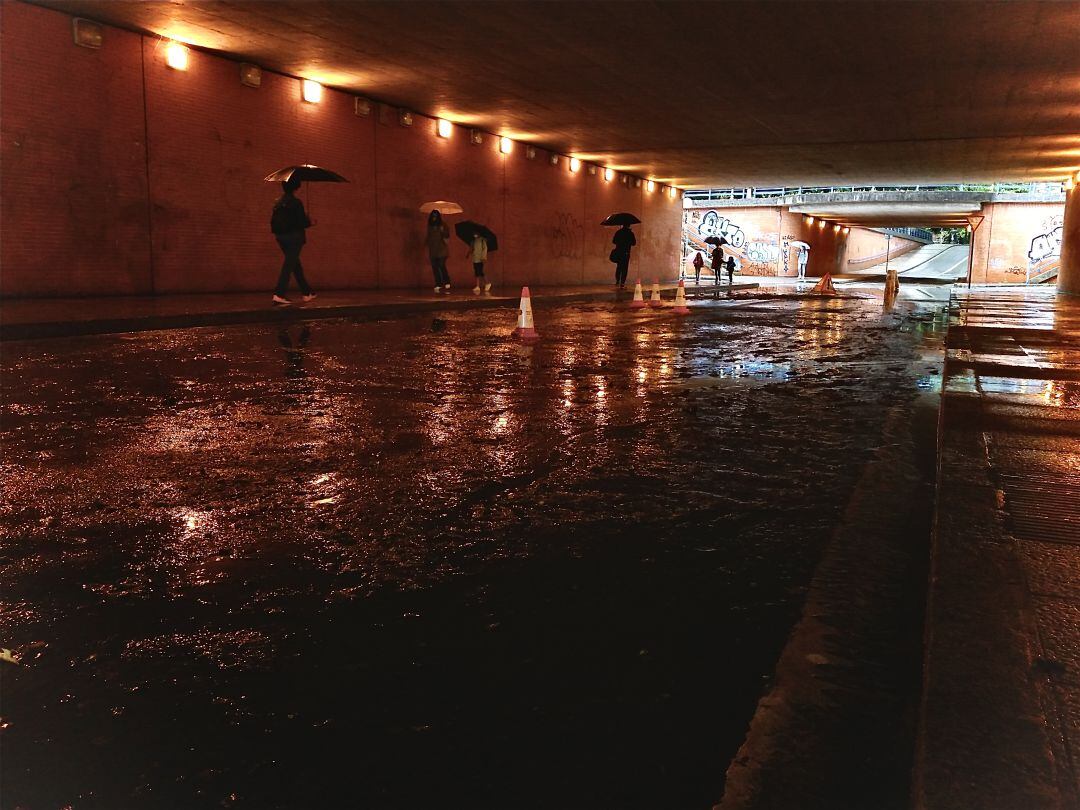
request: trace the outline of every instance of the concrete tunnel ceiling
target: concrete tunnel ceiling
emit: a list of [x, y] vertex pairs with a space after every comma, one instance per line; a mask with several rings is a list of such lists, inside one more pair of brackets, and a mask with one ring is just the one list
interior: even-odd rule
[[1080, 2], [586, 2], [309, 2], [218, 0], [185, 3], [132, 0], [37, 0], [38, 4], [111, 24], [161, 35], [410, 109], [443, 117], [686, 188], [733, 186], [1062, 180], [1080, 168]]

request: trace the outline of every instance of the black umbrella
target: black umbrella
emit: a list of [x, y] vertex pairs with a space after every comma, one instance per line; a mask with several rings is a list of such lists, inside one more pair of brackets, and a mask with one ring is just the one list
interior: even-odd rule
[[718, 247], [728, 243], [726, 239], [722, 237], [710, 236], [703, 240], [705, 243], [714, 245]]
[[471, 244], [475, 237], [479, 235], [487, 241], [489, 251], [494, 251], [498, 249], [498, 244], [496, 235], [487, 227], [481, 224], [471, 221], [466, 220], [455, 224], [454, 229], [457, 236], [467, 244]]
[[626, 212], [618, 212], [610, 215], [603, 220], [601, 224], [604, 226], [616, 226], [640, 224], [641, 220], [633, 214]]
[[304, 164], [296, 166], [290, 166], [277, 170], [263, 179], [269, 182], [282, 182], [292, 179], [309, 182], [350, 182], [345, 178], [330, 170], [309, 164]]

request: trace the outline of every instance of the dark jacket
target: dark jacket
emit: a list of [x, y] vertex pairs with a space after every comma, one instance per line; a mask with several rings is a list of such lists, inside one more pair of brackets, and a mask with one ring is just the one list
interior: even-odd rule
[[711, 268], [714, 270], [718, 270], [722, 268], [724, 263], [723, 251], [721, 247], [718, 246], [713, 249], [711, 256]]
[[305, 241], [305, 229], [311, 225], [301, 200], [294, 195], [284, 193], [274, 204], [271, 219], [271, 231], [278, 237], [300, 237], [301, 242]]
[[624, 227], [616, 231], [612, 239], [615, 248], [615, 252], [621, 255], [629, 256], [632, 247], [636, 245], [636, 238], [633, 232], [628, 228]]

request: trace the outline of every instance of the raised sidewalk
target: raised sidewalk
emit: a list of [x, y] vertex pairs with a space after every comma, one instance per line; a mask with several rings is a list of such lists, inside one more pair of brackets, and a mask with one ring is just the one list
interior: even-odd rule
[[[315, 301], [303, 305], [297, 295], [292, 306], [276, 307], [271, 304], [269, 293], [224, 293], [180, 295], [18, 299], [0, 300], [0, 340], [28, 339], [236, 324], [350, 317], [382, 318], [413, 312], [484, 307], [517, 307], [520, 297], [521, 287], [503, 287], [481, 295], [474, 295], [470, 287], [457, 287], [449, 294], [435, 294], [430, 290], [320, 291]], [[533, 301], [613, 300], [631, 299], [632, 289], [616, 292], [611, 285], [591, 286], [531, 287]], [[736, 292], [758, 288], [756, 281], [735, 283], [731, 289]], [[666, 283], [663, 287], [669, 299], [674, 285]]]
[[924, 684], [914, 779], [913, 806], [930, 810], [1044, 810], [1080, 807], [1080, 446], [1080, 301], [1044, 288], [967, 290], [958, 287], [952, 302], [939, 427], [937, 486], [925, 644]]

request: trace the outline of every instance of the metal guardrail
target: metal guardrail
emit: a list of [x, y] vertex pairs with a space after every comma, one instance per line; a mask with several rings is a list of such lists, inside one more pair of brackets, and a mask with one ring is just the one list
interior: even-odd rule
[[934, 234], [930, 229], [917, 227], [886, 227], [875, 229], [884, 233], [904, 237], [909, 237], [929, 243], [934, 242]]
[[706, 201], [719, 200], [738, 200], [757, 199], [766, 200], [806, 194], [852, 193], [861, 192], [982, 192], [996, 194], [1052, 194], [1061, 192], [1060, 182], [1039, 183], [1035, 182], [1000, 182], [990, 183], [846, 186], [722, 188], [684, 191], [684, 196], [689, 199]]

